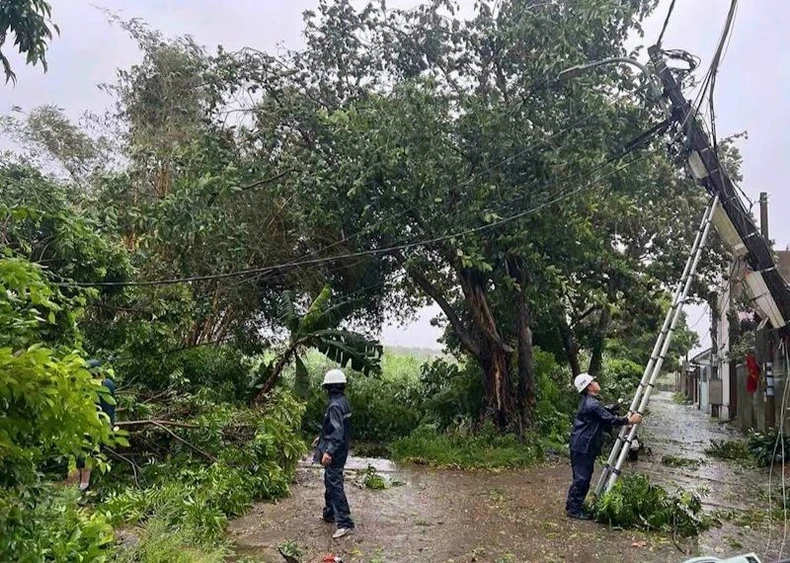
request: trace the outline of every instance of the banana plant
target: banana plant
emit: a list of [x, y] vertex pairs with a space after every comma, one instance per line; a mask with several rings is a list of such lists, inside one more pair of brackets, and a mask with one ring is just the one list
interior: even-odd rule
[[261, 369], [254, 388], [253, 404], [260, 404], [268, 393], [272, 390], [285, 368], [293, 361], [295, 366], [295, 377], [294, 392], [299, 397], [306, 397], [309, 391], [309, 374], [301, 356], [308, 348], [316, 349], [343, 367], [350, 365], [352, 369], [367, 375], [380, 372], [380, 361], [383, 349], [377, 341], [369, 339], [362, 335], [339, 327], [340, 323], [353, 311], [353, 305], [349, 302], [331, 303], [332, 292], [330, 286], [325, 286], [303, 315], [299, 315], [292, 291], [283, 293], [280, 298], [278, 315], [280, 323], [289, 331], [288, 343], [280, 355]]

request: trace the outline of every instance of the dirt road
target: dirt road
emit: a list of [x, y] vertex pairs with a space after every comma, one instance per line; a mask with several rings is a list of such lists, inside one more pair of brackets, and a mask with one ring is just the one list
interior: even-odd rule
[[[700, 551], [721, 557], [754, 551], [764, 555], [768, 534], [766, 526], [750, 528], [729, 523], [682, 547], [691, 550], [691, 555], [680, 552], [669, 536], [612, 530], [594, 523], [569, 520], [564, 513], [564, 502], [571, 471], [565, 459], [527, 470], [498, 472], [435, 470], [420, 468], [396, 468], [387, 464], [378, 466], [389, 477], [403, 484], [379, 491], [346, 484], [357, 528], [354, 535], [336, 542], [330, 538], [334, 527], [319, 520], [324, 496], [320, 469], [307, 466], [300, 469], [291, 497], [276, 504], [262, 503], [230, 525], [230, 534], [240, 553], [270, 563], [282, 561], [275, 547], [292, 540], [304, 551], [304, 562], [320, 561], [325, 554], [341, 555], [346, 563], [507, 562], [681, 562]], [[741, 469], [709, 458], [696, 470], [668, 468], [659, 462], [664, 454], [704, 458], [702, 451], [712, 436], [720, 439], [727, 431], [691, 407], [673, 404], [669, 393], [659, 393], [652, 405], [643, 438], [653, 451], [652, 458], [638, 462], [638, 467], [666, 485], [676, 483], [688, 490], [704, 485], [709, 489], [708, 508], [763, 508], [765, 472]], [[782, 527], [773, 535], [774, 552], [780, 548]], [[365, 469], [368, 460], [354, 460], [352, 468]]]

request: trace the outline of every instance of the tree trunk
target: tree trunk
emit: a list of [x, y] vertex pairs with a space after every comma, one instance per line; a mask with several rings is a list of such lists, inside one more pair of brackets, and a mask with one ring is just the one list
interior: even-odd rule
[[572, 377], [574, 378], [581, 373], [581, 369], [578, 356], [579, 352], [579, 348], [572, 330], [564, 316], [564, 311], [562, 311], [557, 323], [558, 328], [565, 353], [572, 373]]
[[594, 377], [598, 377], [601, 372], [603, 360], [603, 354], [605, 350], [606, 338], [611, 318], [611, 308], [608, 303], [604, 305], [601, 311], [592, 348], [592, 355], [588, 369], [588, 373]]
[[295, 344], [289, 347], [277, 361], [274, 365], [272, 371], [261, 389], [254, 396], [251, 402], [252, 405], [257, 406], [263, 403], [265, 397], [274, 387], [282, 372], [297, 350], [297, 345]]
[[487, 341], [477, 359], [483, 369], [485, 378], [484, 385], [484, 409], [483, 414], [485, 419], [492, 420], [500, 430], [518, 429], [521, 425], [518, 415], [518, 411], [513, 391], [514, 387], [511, 374], [511, 354], [495, 343]]
[[533, 353], [533, 347], [531, 323], [531, 314], [527, 298], [528, 277], [524, 268], [519, 264], [514, 264], [513, 270], [517, 277], [519, 285], [518, 300], [517, 335], [518, 339], [517, 358], [518, 368], [516, 392], [516, 399], [521, 425], [519, 429], [520, 436], [534, 421], [534, 415], [537, 397]]
[[[519, 397], [517, 387], [522, 382], [514, 381], [512, 358], [515, 351], [502, 340], [485, 293], [484, 280], [466, 271], [460, 271], [460, 276], [466, 304], [481, 343], [481, 353], [477, 358], [485, 373], [485, 416], [493, 420], [500, 430], [513, 430], [521, 432], [525, 425], [525, 413], [519, 407]], [[525, 365], [529, 370], [531, 359], [531, 331], [523, 336], [529, 336], [529, 349], [525, 349], [525, 355], [528, 359]], [[525, 374], [523, 400], [527, 402], [530, 375]]]
[[[435, 301], [446, 315], [464, 350], [477, 360], [484, 373], [484, 407], [483, 416], [493, 421], [500, 430], [520, 430], [523, 426], [522, 414], [519, 410], [516, 386], [513, 378], [512, 359], [514, 350], [503, 341], [498, 332], [495, 320], [485, 293], [485, 280], [457, 266], [456, 270], [464, 296], [464, 301], [471, 322], [463, 320], [437, 286], [418, 268], [410, 267], [402, 256], [395, 254], [396, 258], [404, 267], [409, 275], [425, 293]], [[526, 406], [530, 404], [529, 394], [533, 384], [530, 372], [524, 372], [524, 398]], [[531, 331], [529, 337], [529, 347], [525, 348], [524, 355], [529, 358], [528, 369], [531, 370]]]

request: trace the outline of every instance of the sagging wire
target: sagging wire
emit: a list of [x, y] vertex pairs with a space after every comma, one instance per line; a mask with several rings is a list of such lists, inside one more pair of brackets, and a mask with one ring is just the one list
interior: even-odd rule
[[671, 0], [671, 2], [667, 13], [660, 33], [656, 44], [660, 46], [672, 15], [675, 7], [676, 0]]
[[[711, 136], [714, 154], [720, 161], [720, 153], [718, 143], [715, 110], [715, 89], [718, 72], [722, 60], [727, 46], [731, 37], [731, 31], [738, 5], [738, 0], [732, 0], [730, 6], [724, 28], [721, 36], [720, 41], [711, 63], [710, 80], [710, 86], [708, 95], [711, 129]], [[721, 177], [721, 181], [724, 185], [724, 173], [720, 165], [719, 172]]]
[[701, 315], [699, 317], [692, 325], [687, 327], [689, 330], [693, 330], [701, 323], [704, 318], [710, 314], [710, 305], [706, 304]]
[[[428, 239], [407, 242], [394, 246], [349, 253], [335, 256], [298, 261], [258, 268], [241, 270], [212, 275], [200, 275], [162, 280], [146, 280], [115, 282], [65, 282], [55, 284], [62, 287], [114, 287], [167, 285], [228, 278], [253, 274], [271, 273], [285, 268], [324, 263], [346, 258], [377, 255], [429, 245], [479, 232], [490, 230], [540, 211], [545, 208], [573, 196], [597, 182], [645, 158], [644, 156], [632, 160], [596, 178], [592, 176], [601, 169], [625, 156], [634, 149], [632, 147], [627, 150], [623, 150], [597, 165], [594, 169], [585, 175], [574, 175], [570, 177], [589, 181], [584, 184], [580, 184], [571, 190], [560, 193], [548, 201], [544, 201], [527, 209], [489, 223], [448, 233]], [[555, 186], [564, 183], [570, 183], [568, 178], [563, 181], [550, 182], [546, 187]], [[543, 195], [550, 195], [546, 191]]]

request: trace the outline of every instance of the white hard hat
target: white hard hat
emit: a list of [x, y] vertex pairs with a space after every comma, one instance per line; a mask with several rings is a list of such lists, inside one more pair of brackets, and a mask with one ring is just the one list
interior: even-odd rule
[[595, 378], [587, 373], [583, 373], [575, 377], [574, 386], [579, 393], [583, 392], [587, 387]]
[[327, 372], [326, 373], [322, 384], [323, 386], [335, 384], [346, 384], [347, 382], [346, 377], [343, 371], [339, 369], [332, 369]]

